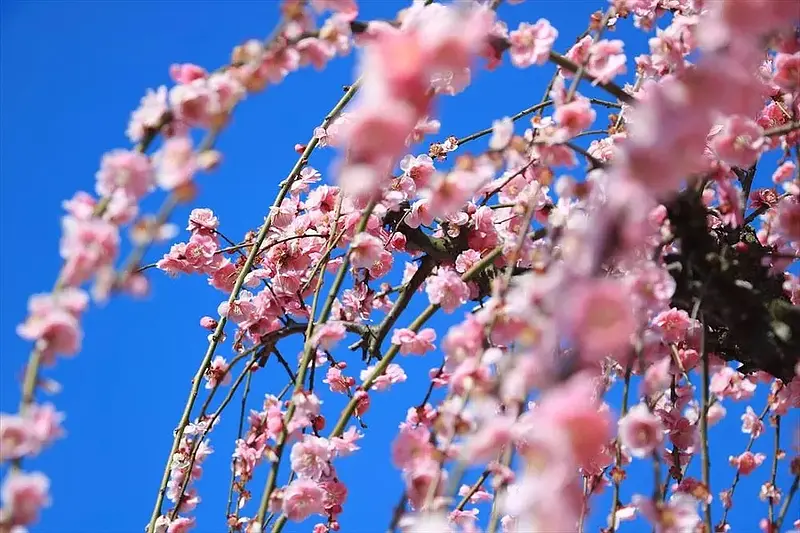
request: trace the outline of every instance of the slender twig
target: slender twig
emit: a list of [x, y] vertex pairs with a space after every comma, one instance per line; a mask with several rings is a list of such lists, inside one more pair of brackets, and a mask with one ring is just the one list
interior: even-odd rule
[[781, 508], [777, 519], [775, 523], [775, 531], [780, 531], [784, 520], [790, 507], [790, 504], [800, 485], [800, 475], [795, 475], [795, 477], [784, 502]]
[[[774, 491], [776, 481], [779, 457], [780, 455], [780, 439], [781, 419], [780, 415], [776, 415], [774, 420], [775, 424], [775, 433], [771, 472], [770, 489]], [[775, 502], [772, 496], [768, 496], [768, 519], [770, 524], [774, 524], [774, 506]]]

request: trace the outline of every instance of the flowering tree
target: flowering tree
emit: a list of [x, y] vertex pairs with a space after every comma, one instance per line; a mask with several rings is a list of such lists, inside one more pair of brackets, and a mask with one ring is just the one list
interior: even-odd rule
[[[101, 302], [118, 293], [145, 294], [150, 275], [202, 275], [221, 296], [217, 315], [199, 318], [209, 333], [168, 453], [146, 531], [176, 533], [191, 530], [199, 497], [195, 485], [212, 450], [208, 440], [222, 416], [240, 428], [231, 452], [230, 500], [214, 530], [279, 532], [295, 521], [318, 533], [356, 528], [338, 522], [358, 481], [336, 474], [339, 461], [369, 444], [370, 400], [405, 380], [404, 358], [436, 358], [424, 397], [404, 399], [409, 410], [391, 445], [391, 460], [405, 484], [388, 529], [409, 532], [583, 532], [591, 514], [601, 516], [609, 533], [640, 514], [659, 532], [729, 531], [728, 513], [740, 478], [767, 469], [760, 493], [763, 532], [778, 533], [792, 526], [791, 504], [800, 479], [797, 439], [796, 411], [800, 397], [800, 280], [789, 271], [800, 247], [800, 14], [795, 3], [776, 0], [613, 0], [562, 55], [555, 45], [560, 32], [544, 19], [510, 28], [497, 17], [500, 2], [415, 3], [390, 20], [360, 20], [354, 0], [283, 0], [281, 23], [266, 41], [249, 40], [232, 52], [230, 64], [211, 72], [192, 64], [171, 66], [172, 87], [147, 92], [127, 127], [134, 147], [103, 155], [92, 195], [80, 192], [64, 204], [61, 271], [51, 292], [32, 296], [18, 333], [34, 345], [24, 372], [19, 413], [0, 415], [0, 460], [8, 464], [1, 495], [0, 533], [24, 531], [49, 503], [47, 475], [29, 468], [30, 459], [61, 436], [61, 412], [39, 399], [50, 383], [41, 370], [81, 351], [81, 318], [92, 299]], [[223, 163], [214, 146], [238, 104], [307, 64], [319, 67], [354, 48], [359, 55], [359, 75], [304, 144], [259, 229], [232, 241], [210, 207], [192, 209], [185, 239], [154, 264], [143, 264], [151, 242], [176, 237], [170, 219], [176, 205], [191, 204], [204, 175]], [[558, 67], [540, 101], [469, 136], [420, 144], [440, 134], [436, 101], [458, 96], [475, 76], [488, 76], [505, 62], [522, 70], [553, 62]], [[769, 390], [766, 405], [747, 408], [740, 428], [751, 440], [739, 456], [713, 458], [709, 428], [725, 416], [725, 403], [752, 400], [758, 387]], [[631, 24], [649, 36], [649, 53], [628, 60], [622, 41], [606, 37], [619, 24]], [[285, 388], [257, 398], [249, 391], [267, 365], [286, 375]], [[622, 488], [636, 463], [652, 463], [650, 490], [624, 497]], [[329, 146], [339, 155], [327, 183], [311, 164], [315, 150]], [[159, 188], [168, 196], [155, 216], [140, 214], [139, 201]], [[732, 472], [729, 486], [710, 487], [711, 462]], [[774, 456], [752, 452], [754, 441], [774, 432]], [[425, 326], [439, 312], [457, 319], [445, 332]], [[282, 355], [285, 343], [297, 337], [303, 345], [296, 362]], [[120, 262], [121, 229], [131, 228], [132, 252]], [[634, 67], [637, 82], [622, 87], [613, 80]], [[488, 147], [470, 155], [464, 147], [487, 136]], [[754, 188], [757, 172], [772, 177], [770, 187]], [[791, 486], [777, 486], [778, 471], [791, 472]], [[337, 394], [346, 398], [343, 410], [326, 407]], [[592, 130], [600, 112], [608, 114], [608, 127]], [[612, 410], [607, 398], [619, 388], [622, 402]], [[600, 492], [611, 493], [610, 507], [596, 504]], [[595, 136], [587, 149], [577, 139]]]

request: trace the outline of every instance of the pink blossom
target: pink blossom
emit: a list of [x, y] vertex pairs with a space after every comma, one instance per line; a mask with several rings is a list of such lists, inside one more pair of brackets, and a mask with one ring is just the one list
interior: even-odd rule
[[193, 232], [204, 231], [211, 231], [216, 230], [219, 226], [219, 221], [211, 209], [205, 208], [196, 208], [191, 211], [186, 229]]
[[753, 472], [757, 467], [761, 465], [766, 458], [766, 455], [759, 453], [754, 454], [748, 451], [736, 456], [730, 456], [729, 461], [730, 465], [735, 467], [740, 475], [747, 475]]
[[493, 121], [492, 128], [492, 134], [489, 143], [489, 148], [492, 150], [498, 151], [502, 150], [508, 146], [513, 136], [514, 128], [514, 124], [511, 118], [505, 117], [502, 119]]
[[136, 143], [141, 141], [152, 132], [156, 131], [169, 109], [167, 102], [167, 88], [161, 85], [156, 92], [148, 88], [146, 95], [141, 99], [140, 106], [132, 113], [126, 133], [131, 142]]
[[462, 274], [466, 273], [469, 269], [481, 259], [481, 254], [477, 250], [469, 249], [459, 254], [455, 263], [455, 269], [458, 273]]
[[318, 327], [317, 327], [312, 336], [311, 343], [323, 350], [330, 350], [340, 341], [346, 336], [346, 327], [340, 322], [328, 322]]
[[345, 393], [350, 389], [348, 388], [355, 384], [354, 378], [346, 376], [342, 373], [340, 369], [334, 366], [328, 368], [326, 375], [322, 382], [328, 384], [331, 391], [339, 393]]
[[166, 531], [168, 533], [186, 533], [196, 526], [196, 519], [193, 517], [179, 517], [172, 521], [169, 525]]
[[753, 121], [739, 115], [730, 117], [725, 121], [722, 131], [712, 139], [711, 146], [721, 160], [733, 166], [748, 168], [755, 163], [764, 144], [763, 129]]
[[46, 362], [51, 362], [54, 354], [75, 355], [80, 349], [83, 334], [79, 321], [80, 315], [85, 309], [88, 303], [88, 296], [83, 290], [68, 288], [54, 295], [48, 294], [41, 294], [30, 296], [28, 303], [28, 310], [29, 314], [25, 322], [17, 327], [17, 333], [24, 339], [37, 342], [43, 351], [43, 355]]
[[558, 31], [545, 19], [540, 19], [533, 25], [524, 22], [520, 23], [518, 29], [510, 32], [509, 36], [511, 60], [515, 67], [526, 68], [535, 64], [542, 65], [548, 60], [551, 49], [558, 35]]
[[584, 372], [574, 376], [559, 387], [551, 389], [545, 394], [534, 412], [536, 421], [541, 420], [541, 424], [553, 425], [564, 432], [568, 437], [575, 460], [582, 466], [587, 467], [601, 454], [611, 435], [609, 412], [598, 409], [592, 378]]
[[392, 444], [391, 458], [394, 465], [398, 468], [405, 470], [410, 469], [417, 460], [427, 459], [433, 453], [434, 449], [430, 441], [430, 432], [426, 427], [419, 425], [404, 424], [400, 426], [400, 431]]
[[174, 64], [170, 66], [169, 73], [174, 82], [180, 84], [187, 84], [197, 79], [207, 78], [208, 72], [201, 67], [190, 63], [185, 64]]
[[414, 157], [410, 155], [404, 156], [400, 162], [400, 168], [408, 177], [412, 179], [418, 188], [425, 187], [428, 183], [435, 170], [431, 157], [425, 154]]
[[669, 502], [654, 501], [650, 498], [639, 495], [633, 495], [633, 503], [638, 509], [654, 526], [656, 533], [683, 533], [695, 530], [702, 522], [697, 510], [698, 502], [693, 496], [679, 492], [670, 497]]
[[427, 352], [435, 349], [433, 342], [436, 338], [436, 332], [431, 328], [425, 328], [418, 333], [406, 328], [400, 328], [394, 330], [391, 341], [394, 344], [400, 346], [399, 352], [405, 355], [410, 354], [423, 355]]
[[650, 412], [646, 405], [640, 403], [630, 409], [626, 415], [619, 420], [619, 437], [621, 442], [630, 452], [634, 457], [643, 458], [652, 453], [663, 440], [664, 429], [659, 418]]
[[709, 391], [714, 394], [720, 397], [728, 397], [737, 400], [748, 399], [752, 397], [756, 388], [756, 385], [739, 372], [730, 367], [725, 366], [713, 374], [710, 381]]
[[772, 181], [777, 184], [785, 182], [790, 180], [796, 175], [797, 165], [792, 161], [786, 161], [779, 166], [774, 172], [772, 176]]
[[800, 241], [800, 201], [793, 197], [787, 197], [779, 202], [777, 208], [777, 230], [788, 239], [792, 241]]
[[775, 70], [775, 74], [772, 81], [787, 92], [792, 92], [800, 88], [800, 52], [796, 52], [792, 54], [778, 53], [775, 57], [774, 64]]
[[142, 153], [124, 150], [114, 150], [104, 155], [101, 162], [101, 167], [96, 175], [97, 179], [96, 190], [99, 195], [110, 196], [117, 190], [123, 191], [134, 200], [139, 199], [151, 190], [153, 186], [153, 170], [148, 157]]
[[42, 508], [50, 505], [49, 491], [50, 481], [45, 475], [39, 472], [30, 473], [20, 472], [9, 472], [0, 488], [0, 498], [3, 504], [0, 514], [3, 518], [4, 523], [10, 525], [12, 531], [16, 530], [15, 526], [25, 526], [30, 525], [38, 521], [39, 513]]
[[351, 244], [350, 261], [354, 268], [370, 268], [374, 263], [378, 261], [384, 249], [384, 243], [377, 237], [367, 233], [360, 233], [356, 235]]
[[299, 477], [318, 481], [324, 476], [328, 475], [330, 471], [331, 447], [329, 441], [323, 438], [310, 435], [304, 435], [303, 440], [293, 445], [290, 455], [291, 467], [297, 473]]
[[440, 305], [446, 313], [451, 313], [468, 300], [470, 294], [469, 287], [461, 279], [455, 271], [449, 268], [439, 268], [436, 273], [427, 280], [425, 289], [431, 303], [436, 305]]
[[205, 389], [213, 389], [220, 385], [225, 385], [231, 382], [231, 376], [229, 372], [229, 366], [224, 357], [220, 356], [216, 356], [211, 363], [205, 373], [206, 380]]
[[666, 311], [663, 311], [653, 318], [652, 322], [656, 329], [661, 335], [664, 343], [678, 343], [684, 340], [693, 322], [691, 318], [686, 311], [672, 308]]
[[563, 307], [564, 318], [567, 322], [584, 359], [588, 361], [595, 361], [610, 355], [622, 355], [629, 345], [637, 325], [628, 292], [625, 286], [615, 280], [600, 280], [573, 288], [571, 292], [570, 305]]
[[355, 442], [363, 437], [363, 434], [358, 431], [355, 426], [352, 426], [339, 437], [333, 437], [330, 441], [331, 448], [337, 456], [342, 457], [350, 454], [360, 449], [355, 443]]
[[73, 285], [78, 285], [88, 280], [102, 268], [111, 265], [116, 258], [119, 250], [120, 238], [117, 226], [102, 219], [79, 220], [71, 216], [65, 216], [62, 220], [62, 228], [63, 232], [60, 244], [60, 253], [65, 262], [63, 275], [66, 282]]
[[321, 12], [328, 10], [337, 12], [350, 17], [355, 18], [358, 12], [358, 8], [355, 0], [311, 0], [311, 5], [316, 11]]
[[170, 191], [191, 182], [197, 169], [197, 162], [193, 151], [191, 138], [184, 136], [168, 138], [161, 149], [154, 158], [157, 170], [155, 180], [162, 189]]
[[746, 408], [746, 412], [741, 416], [742, 424], [742, 432], [749, 435], [753, 438], [757, 438], [764, 432], [764, 424], [759, 418], [753, 410], [751, 406], [747, 405]]
[[[405, 382], [407, 377], [403, 369], [398, 365], [393, 363], [388, 365], [383, 373], [376, 377], [373, 381], [372, 389], [379, 391], [387, 390], [390, 385]], [[375, 371], [376, 365], [373, 365], [361, 371], [360, 375], [361, 381], [366, 381]]]
[[560, 127], [565, 140], [569, 139], [575, 136], [583, 130], [587, 128], [595, 121], [596, 113], [592, 107], [590, 101], [585, 98], [579, 97], [568, 103], [557, 106], [553, 118]]
[[325, 493], [318, 483], [310, 479], [302, 478], [298, 478], [293, 481], [285, 488], [283, 498], [282, 510], [289, 520], [299, 522], [304, 520], [313, 514], [324, 515], [324, 501]]
[[610, 82], [616, 76], [626, 72], [626, 57], [623, 51], [624, 43], [620, 40], [608, 40], [604, 39], [592, 44], [590, 51], [590, 60], [588, 68], [589, 72], [596, 78], [593, 84]]

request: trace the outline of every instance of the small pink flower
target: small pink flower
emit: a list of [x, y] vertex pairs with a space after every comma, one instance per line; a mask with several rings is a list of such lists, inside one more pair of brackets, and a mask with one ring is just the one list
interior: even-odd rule
[[206, 380], [205, 389], [213, 389], [220, 385], [225, 385], [231, 382], [231, 376], [229, 372], [229, 366], [224, 357], [220, 356], [216, 356], [209, 366], [205, 373]]
[[725, 366], [713, 374], [710, 381], [709, 391], [714, 394], [722, 398], [727, 397], [738, 401], [751, 398], [755, 391], [756, 385], [742, 374], [730, 367]]
[[2, 511], [3, 522], [11, 526], [11, 531], [18, 530], [13, 526], [26, 526], [34, 523], [38, 520], [40, 509], [50, 505], [49, 491], [50, 481], [45, 475], [39, 472], [30, 473], [18, 472], [10, 472], [6, 477], [0, 490], [0, 498], [3, 502]]
[[436, 332], [431, 328], [426, 328], [417, 333], [405, 328], [402, 328], [394, 330], [391, 343], [400, 346], [400, 353], [405, 355], [410, 354], [423, 355], [427, 352], [435, 349], [433, 342], [436, 338]]
[[187, 64], [174, 64], [170, 66], [169, 73], [174, 82], [178, 84], [187, 84], [197, 79], [207, 78], [208, 72], [203, 68], [193, 64], [185, 63]]
[[756, 162], [764, 144], [763, 130], [756, 122], [741, 116], [737, 115], [728, 118], [724, 124], [722, 131], [712, 139], [711, 146], [721, 160], [733, 166], [748, 168]]
[[610, 82], [616, 76], [626, 72], [626, 57], [623, 51], [624, 43], [620, 40], [607, 40], [603, 39], [593, 44], [590, 49], [590, 60], [588, 69], [591, 74], [596, 78], [593, 84]]
[[88, 296], [82, 289], [68, 288], [56, 294], [38, 294], [30, 297], [28, 303], [28, 316], [25, 322], [17, 327], [17, 334], [26, 340], [38, 342], [44, 351], [45, 362], [51, 363], [55, 354], [74, 355], [80, 350], [83, 333], [80, 324], [80, 315], [85, 309], [88, 303]]
[[462, 281], [459, 275], [453, 270], [449, 268], [439, 268], [436, 274], [428, 278], [425, 289], [431, 303], [437, 305], [441, 305], [442, 309], [447, 313], [452, 313], [469, 299], [470, 293], [469, 288], [466, 283]]
[[348, 430], [343, 433], [340, 437], [334, 437], [330, 440], [331, 448], [335, 452], [336, 456], [341, 457], [346, 456], [360, 449], [355, 443], [358, 440], [364, 436], [352, 425]]
[[156, 154], [155, 159], [157, 169], [156, 176], [156, 183], [163, 189], [169, 191], [191, 182], [197, 169], [197, 162], [193, 151], [191, 138], [184, 136], [168, 138], [160, 151]]
[[659, 501], [654, 502], [651, 498], [638, 495], [633, 496], [632, 502], [638, 509], [654, 526], [656, 533], [684, 533], [697, 530], [695, 529], [702, 523], [697, 509], [699, 501], [692, 496], [684, 493], [679, 492], [672, 495], [667, 503]]
[[468, 249], [457, 256], [455, 263], [455, 270], [460, 274], [464, 274], [475, 264], [481, 259], [481, 253], [472, 249]]
[[179, 517], [172, 521], [169, 525], [167, 529], [167, 533], [186, 533], [196, 526], [196, 519], [193, 517]]
[[319, 481], [323, 476], [327, 476], [330, 472], [331, 446], [327, 439], [310, 435], [305, 435], [302, 441], [293, 445], [290, 455], [290, 459], [292, 470], [296, 472], [300, 478], [304, 478]]
[[[380, 376], [377, 376], [373, 383], [372, 388], [373, 390], [380, 391], [386, 390], [393, 384], [405, 382], [407, 377], [403, 369], [398, 364], [391, 363]], [[360, 378], [364, 381], [370, 377], [375, 372], [375, 364], [361, 371]]]
[[146, 95], [141, 99], [140, 106], [132, 113], [126, 133], [131, 142], [136, 143], [140, 142], [148, 134], [156, 130], [161, 123], [169, 108], [167, 102], [167, 98], [168, 92], [166, 87], [162, 86], [156, 91], [148, 89]]
[[312, 345], [317, 346], [323, 350], [330, 350], [340, 341], [346, 336], [346, 327], [340, 322], [327, 322], [315, 330], [311, 340]]
[[797, 168], [796, 164], [792, 161], [786, 161], [777, 168], [774, 172], [772, 176], [772, 181], [776, 184], [785, 182], [790, 180], [796, 176], [796, 172]]
[[686, 311], [675, 308], [670, 309], [662, 312], [652, 319], [653, 324], [661, 335], [664, 343], [678, 343], [684, 340], [693, 322], [690, 316]]
[[498, 151], [502, 150], [508, 146], [511, 141], [514, 131], [514, 124], [512, 119], [508, 117], [504, 117], [503, 119], [493, 121], [492, 128], [492, 134], [489, 143], [489, 147], [491, 150]]
[[572, 289], [571, 305], [564, 307], [565, 318], [570, 325], [582, 357], [588, 361], [595, 361], [610, 355], [622, 355], [630, 344], [631, 336], [635, 333], [637, 322], [633, 313], [632, 304], [626, 287], [619, 282], [612, 280], [601, 280]]
[[339, 393], [347, 393], [350, 387], [355, 384], [354, 378], [346, 376], [342, 373], [340, 369], [334, 366], [328, 368], [326, 375], [322, 382], [328, 384], [331, 391]]
[[325, 493], [318, 483], [309, 479], [302, 478], [298, 478], [288, 485], [284, 490], [282, 510], [289, 520], [299, 522], [304, 520], [313, 514], [324, 515], [324, 501]]
[[433, 161], [430, 156], [424, 154], [415, 157], [411, 155], [404, 156], [400, 163], [400, 168], [408, 177], [412, 179], [418, 188], [424, 187], [428, 184], [431, 177], [435, 171]]
[[746, 412], [741, 416], [742, 424], [742, 432], [748, 434], [753, 438], [757, 438], [764, 432], [764, 424], [759, 418], [757, 414], [753, 411], [752, 407], [748, 405], [746, 408]]
[[757, 467], [761, 465], [767, 456], [761, 453], [754, 454], [748, 451], [741, 454], [737, 457], [733, 456], [728, 457], [730, 465], [736, 467], [738, 471], [741, 475], [747, 475], [753, 472]]
[[211, 209], [205, 208], [197, 208], [192, 210], [189, 216], [189, 221], [186, 229], [193, 232], [204, 231], [211, 231], [216, 230], [219, 226], [219, 221]]
[[368, 233], [360, 233], [356, 235], [351, 244], [350, 261], [354, 268], [369, 268], [380, 259], [381, 255], [385, 250], [384, 245], [380, 238]]
[[548, 60], [551, 49], [558, 35], [558, 31], [545, 19], [540, 19], [533, 25], [524, 22], [520, 23], [518, 29], [509, 33], [509, 40], [511, 47], [509, 51], [513, 65], [522, 68], [530, 67], [535, 64], [542, 65]]
[[393, 464], [398, 468], [405, 470], [410, 469], [416, 461], [428, 459], [434, 451], [434, 448], [430, 441], [430, 431], [425, 427], [420, 425], [402, 424], [399, 433], [392, 443], [391, 459]]
[[778, 53], [775, 57], [774, 65], [775, 69], [775, 74], [772, 81], [787, 92], [793, 92], [800, 88], [800, 52], [796, 52], [792, 54]]
[[123, 150], [115, 150], [104, 155], [101, 162], [101, 167], [96, 176], [97, 178], [96, 190], [99, 195], [110, 196], [116, 191], [120, 190], [135, 200], [140, 198], [149, 192], [153, 186], [153, 170], [148, 157], [138, 152]]
[[619, 435], [620, 441], [630, 452], [634, 457], [644, 458], [654, 451], [663, 441], [664, 433], [664, 428], [659, 418], [650, 412], [646, 405], [640, 403], [630, 409], [626, 415], [619, 420]]
[[553, 118], [560, 127], [560, 131], [566, 140], [576, 136], [580, 132], [587, 128], [595, 121], [596, 113], [592, 107], [590, 101], [585, 98], [579, 97], [568, 103], [557, 106]]

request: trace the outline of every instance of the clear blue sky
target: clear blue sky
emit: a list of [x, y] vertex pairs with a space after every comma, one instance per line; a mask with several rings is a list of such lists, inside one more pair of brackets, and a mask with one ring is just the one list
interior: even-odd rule
[[[169, 83], [168, 68], [172, 62], [192, 62], [212, 69], [227, 62], [232, 47], [246, 39], [266, 36], [276, 24], [278, 2], [213, 1], [2, 1], [0, 20], [0, 233], [3, 251], [0, 257], [0, 411], [15, 412], [18, 399], [16, 383], [30, 346], [16, 337], [14, 327], [24, 319], [27, 297], [50, 289], [59, 267], [58, 245], [62, 202], [78, 190], [93, 191], [95, 170], [104, 151], [129, 145], [124, 134], [129, 115], [147, 88]], [[84, 320], [86, 335], [83, 352], [73, 360], [62, 360], [50, 375], [65, 387], [53, 401], [66, 415], [67, 436], [26, 466], [45, 471], [51, 477], [54, 505], [32, 531], [47, 533], [124, 533], [141, 531], [149, 516], [164, 463], [192, 376], [206, 347], [206, 334], [197, 324], [201, 316], [214, 313], [223, 296], [199, 278], [171, 279], [153, 270], [153, 295], [142, 302], [118, 297], [103, 309], [91, 308]], [[204, 179], [194, 206], [210, 206], [218, 215], [225, 233], [236, 239], [258, 225], [295, 158], [294, 143], [304, 143], [353, 77], [353, 58], [334, 61], [322, 75], [306, 68], [242, 104], [218, 145], [225, 158], [220, 171]], [[421, 360], [402, 360], [410, 379], [387, 396], [375, 393], [361, 452], [339, 463], [339, 472], [352, 490], [341, 521], [345, 532], [383, 531], [401, 491], [400, 475], [388, 461], [390, 441], [408, 406], [418, 403], [427, 385], [427, 369], [440, 364], [440, 352]], [[507, 62], [494, 75], [479, 71], [467, 93], [442, 104], [443, 135], [465, 135], [539, 101], [553, 67], [516, 71]], [[221, 532], [236, 418], [229, 413], [210, 437], [215, 451], [198, 486], [203, 502], [197, 511], [198, 532]], [[605, 6], [601, 0], [530, 0], [518, 7], [503, 6], [499, 13], [513, 27], [521, 20], [549, 18], [561, 33], [555, 47], [564, 51], [584, 28], [591, 12]], [[726, 456], [743, 451], [747, 437], [739, 432], [741, 406], [730, 405], [727, 421], [712, 430], [714, 492], [728, 486], [733, 475]], [[738, 487], [733, 523], [737, 531], [756, 531], [757, 520], [766, 513], [764, 505], [745, 506], [769, 472], [764, 465]], [[392, 0], [361, 0], [362, 19], [392, 16], [405, 3]], [[652, 483], [647, 465], [624, 484], [623, 501], [634, 491], [649, 494]], [[284, 382], [278, 368], [257, 374], [256, 392], [277, 391]], [[611, 503], [609, 494], [599, 500], [590, 532], [601, 523]], [[327, 175], [331, 152], [323, 150], [310, 163]], [[343, 400], [326, 395], [327, 405], [330, 420], [338, 413]], [[456, 318], [441, 316], [431, 323], [441, 332]], [[765, 435], [756, 443], [756, 451], [769, 451], [772, 435]], [[358, 356], [341, 352], [357, 377]], [[182, 229], [189, 211], [189, 206], [178, 211], [175, 220]], [[167, 248], [165, 244], [150, 251], [148, 262], [157, 259]], [[620, 37], [630, 36], [629, 22], [621, 22]], [[153, 211], [162, 198], [155, 196], [144, 205]], [[259, 498], [263, 475], [250, 487]], [[643, 36], [629, 53], [642, 53]], [[778, 478], [788, 487], [785, 463]], [[286, 532], [310, 530], [290, 523]], [[758, 411], [764, 403], [762, 394], [753, 404]], [[627, 530], [643, 531], [640, 521]], [[283, 351], [293, 357], [296, 344]]]

